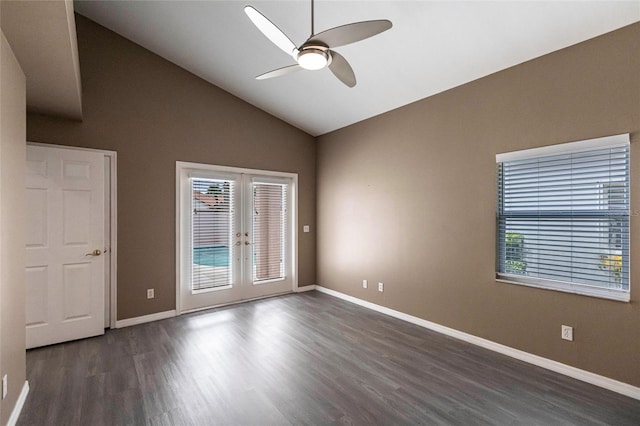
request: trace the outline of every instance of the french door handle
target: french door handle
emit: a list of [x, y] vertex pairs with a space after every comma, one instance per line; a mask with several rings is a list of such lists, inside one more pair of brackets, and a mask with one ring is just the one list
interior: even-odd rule
[[247, 241], [245, 241], [245, 245], [248, 245], [246, 246], [253, 244], [251, 242]]
[[239, 242], [238, 240], [235, 244], [235, 246], [240, 246], [241, 244], [240, 240]]
[[102, 253], [102, 251], [98, 249], [95, 249], [93, 252], [85, 254], [85, 256], [96, 256], [96, 257], [101, 255]]

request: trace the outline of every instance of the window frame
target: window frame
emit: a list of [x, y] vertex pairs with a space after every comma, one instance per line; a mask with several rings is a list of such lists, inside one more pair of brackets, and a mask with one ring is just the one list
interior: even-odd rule
[[[268, 284], [286, 283], [287, 289], [280, 292], [295, 292], [298, 288], [298, 203], [298, 174], [296, 173], [234, 167], [190, 162], [176, 161], [175, 178], [175, 213], [176, 253], [175, 257], [176, 267], [176, 312], [180, 314], [255, 298], [265, 297], [271, 295]], [[191, 223], [192, 207], [192, 192], [190, 178], [213, 179], [222, 179], [231, 178], [235, 175], [241, 175], [241, 179], [256, 177], [265, 182], [288, 182], [287, 198], [289, 213], [287, 228], [289, 235], [286, 247], [287, 259], [287, 275], [281, 280], [262, 281], [259, 286], [245, 280], [250, 276], [240, 262], [236, 263], [240, 266], [235, 276], [240, 278], [241, 284], [232, 287], [240, 290], [242, 298], [216, 299], [210, 299], [200, 302], [194, 298], [209, 295], [213, 297], [217, 294], [224, 293], [229, 288], [220, 286], [209, 289], [191, 291], [190, 278], [193, 248], [190, 241], [192, 233]], [[250, 205], [247, 191], [240, 191], [238, 197], [243, 209]], [[253, 289], [249, 295], [244, 294], [249, 286]], [[243, 218], [238, 216], [241, 223]]]
[[[630, 200], [626, 214], [628, 221], [628, 244], [626, 248], [628, 261], [625, 267], [628, 273], [629, 281], [626, 289], [607, 288], [583, 283], [527, 276], [512, 273], [500, 272], [502, 267], [506, 261], [506, 256], [501, 256], [500, 243], [506, 240], [507, 230], [502, 231], [500, 226], [502, 218], [500, 200], [504, 201], [504, 197], [500, 194], [501, 185], [499, 171], [497, 166], [498, 175], [496, 181], [496, 220], [495, 239], [496, 267], [495, 280], [499, 282], [558, 291], [625, 302], [630, 302], [631, 274], [630, 262], [631, 244], [631, 213], [631, 207]], [[605, 149], [625, 146], [630, 148], [629, 134], [622, 134], [612, 136], [518, 151], [509, 152], [496, 155], [496, 165], [510, 161], [540, 158], [545, 156], [572, 153], [598, 148]], [[530, 217], [533, 212], [541, 211], [537, 209], [531, 212], [520, 212], [512, 217], [522, 215], [522, 217]], [[626, 184], [630, 190], [630, 171], [627, 169]], [[591, 217], [587, 212], [586, 217]], [[545, 215], [551, 217], [550, 213]]]

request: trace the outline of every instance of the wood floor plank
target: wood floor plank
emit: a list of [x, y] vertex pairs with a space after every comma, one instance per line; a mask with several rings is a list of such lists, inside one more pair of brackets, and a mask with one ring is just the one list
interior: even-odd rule
[[19, 420], [18, 425], [313, 425], [427, 424], [432, 425], [640, 425], [640, 402], [448, 337], [317, 292], [310, 292], [261, 300], [106, 332], [106, 335], [27, 351], [27, 373], [31, 389]]

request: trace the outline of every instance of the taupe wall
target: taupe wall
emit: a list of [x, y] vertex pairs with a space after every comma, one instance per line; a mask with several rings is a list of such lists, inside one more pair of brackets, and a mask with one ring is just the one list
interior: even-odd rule
[[25, 291], [24, 264], [25, 231], [24, 224], [25, 206], [24, 183], [26, 156], [26, 122], [25, 118], [26, 106], [26, 93], [25, 78], [3, 33], [0, 38], [0, 236], [0, 314], [0, 377], [6, 374], [8, 381], [8, 395], [0, 404], [0, 424], [6, 424], [15, 406], [26, 379], [25, 352]]
[[[299, 225], [310, 224], [315, 231], [315, 166], [316, 146], [314, 138], [193, 75], [152, 53], [81, 16], [76, 16], [83, 94], [83, 122], [76, 122], [29, 114], [27, 121], [27, 141], [104, 149], [117, 151], [118, 173], [118, 320], [175, 309], [175, 161], [184, 161], [299, 173]], [[315, 284], [315, 233], [299, 233], [299, 286]], [[146, 300], [146, 288], [155, 288], [155, 299]]]
[[[494, 264], [495, 196], [495, 154], [510, 151], [628, 132], [632, 134], [631, 162], [632, 248], [640, 243], [640, 95], [640, 24], [636, 24], [523, 64], [318, 138], [318, 284], [347, 294], [547, 358], [640, 386], [640, 250], [632, 250], [631, 304], [495, 282]], [[560, 340], [560, 324], [574, 326], [575, 342]], [[378, 280], [385, 283], [384, 294], [376, 291]], [[367, 290], [361, 288], [362, 278], [372, 283]]]

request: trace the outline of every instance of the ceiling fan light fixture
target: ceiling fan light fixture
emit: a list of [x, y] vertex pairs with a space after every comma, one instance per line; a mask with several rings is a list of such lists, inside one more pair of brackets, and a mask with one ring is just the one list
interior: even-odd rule
[[330, 57], [327, 51], [321, 49], [313, 48], [307, 48], [300, 51], [297, 58], [298, 64], [303, 68], [307, 70], [319, 70], [326, 67], [329, 63]]

